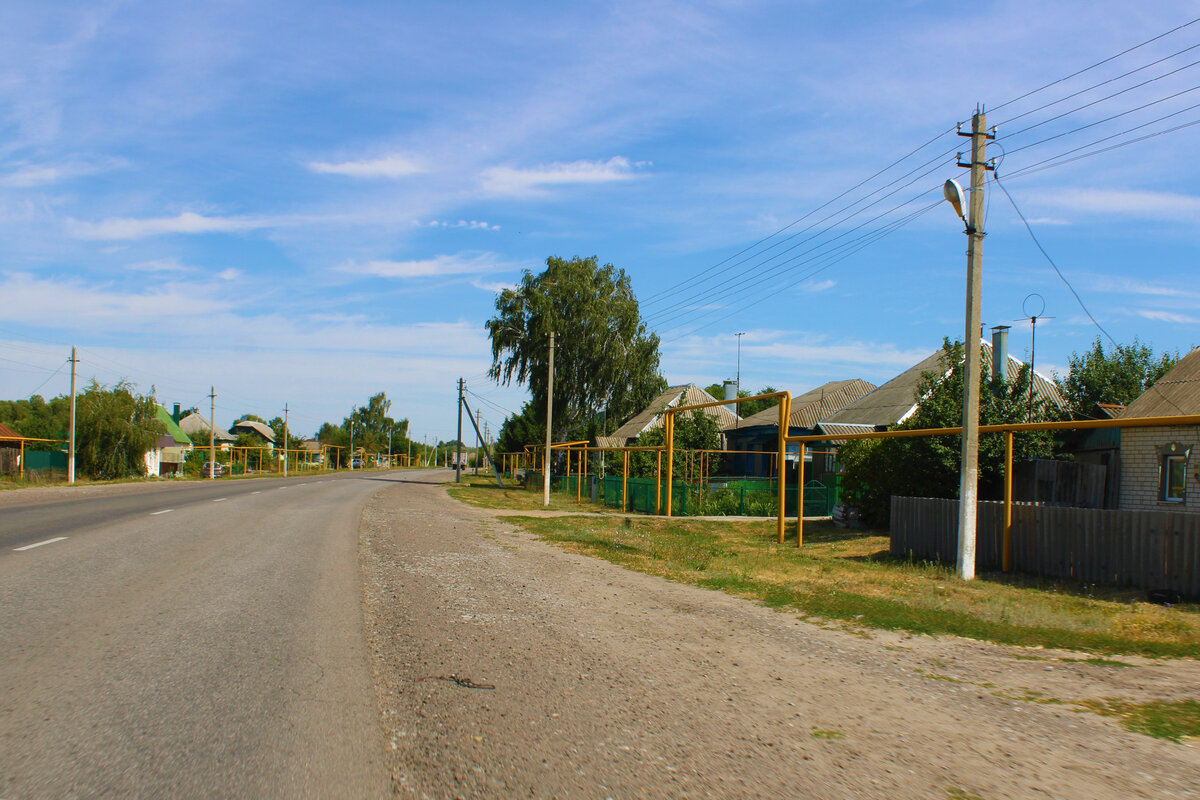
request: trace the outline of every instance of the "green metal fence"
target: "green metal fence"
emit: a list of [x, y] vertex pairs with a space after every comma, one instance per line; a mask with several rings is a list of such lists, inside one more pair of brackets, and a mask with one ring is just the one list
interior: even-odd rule
[[[775, 516], [777, 512], [777, 484], [774, 480], [734, 478], [727, 479], [711, 478], [702, 482], [675, 481], [672, 490], [672, 514], [676, 516]], [[591, 501], [592, 485], [595, 481], [597, 501], [611, 508], [622, 508], [623, 478], [617, 474], [601, 477], [585, 476], [580, 490], [578, 476], [552, 476], [551, 490]], [[628, 511], [653, 514], [662, 511], [666, 505], [666, 486], [648, 478], [628, 478]], [[828, 516], [838, 501], [838, 486], [834, 474], [820, 480], [806, 481], [804, 493], [804, 516]], [[785, 515], [795, 516], [798, 491], [795, 486], [785, 488]], [[531, 471], [527, 477], [526, 487], [532, 490], [542, 490], [542, 473]], [[656, 499], [656, 483], [659, 487], [659, 495]]]

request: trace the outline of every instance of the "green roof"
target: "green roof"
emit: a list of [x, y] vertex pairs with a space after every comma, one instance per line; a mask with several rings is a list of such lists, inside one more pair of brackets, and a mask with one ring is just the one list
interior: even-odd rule
[[173, 419], [170, 413], [167, 409], [160, 405], [156, 405], [156, 415], [158, 420], [161, 421], [166, 429], [167, 434], [171, 436], [178, 445], [191, 445], [192, 443], [190, 439]]

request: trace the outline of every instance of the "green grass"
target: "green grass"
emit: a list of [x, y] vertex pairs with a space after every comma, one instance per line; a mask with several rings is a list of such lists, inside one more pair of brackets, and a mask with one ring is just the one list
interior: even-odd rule
[[451, 497], [478, 507], [493, 509], [516, 510], [546, 510], [580, 512], [616, 512], [600, 504], [592, 504], [586, 499], [577, 503], [575, 495], [557, 491], [551, 493], [549, 506], [543, 506], [544, 494], [540, 491], [528, 491], [511, 478], [504, 478], [504, 488], [499, 487], [493, 475], [464, 475], [462, 483], [449, 482], [445, 484]]
[[[970, 582], [959, 581], [948, 567], [896, 559], [887, 554], [888, 538], [875, 532], [840, 529], [827, 522], [806, 524], [805, 547], [798, 550], [793, 543], [776, 544], [774, 522], [728, 522], [655, 518], [614, 514], [605, 517], [509, 518], [536, 535], [574, 551], [594, 555], [632, 569], [757, 600], [770, 607], [795, 610], [806, 616], [835, 622], [857, 631], [878, 628], [933, 635], [954, 635], [1006, 644], [1112, 654], [1126, 653], [1160, 657], [1200, 656], [1200, 608], [1190, 603], [1167, 608], [1129, 600], [1133, 593], [1090, 587], [1086, 596], [1071, 592], [1069, 585], [989, 576]], [[1117, 667], [1121, 662], [1098, 657], [1084, 662]], [[490, 492], [499, 499], [506, 491], [470, 489]]]
[[845, 734], [840, 731], [829, 729], [820, 729], [814, 726], [811, 730], [811, 735], [813, 738], [824, 739], [841, 739], [845, 738]]
[[1155, 702], [1136, 704], [1118, 700], [1090, 700], [1077, 702], [1080, 707], [1107, 716], [1118, 717], [1124, 727], [1131, 731], [1180, 743], [1186, 738], [1200, 737], [1200, 701], [1191, 700], [1175, 702]]

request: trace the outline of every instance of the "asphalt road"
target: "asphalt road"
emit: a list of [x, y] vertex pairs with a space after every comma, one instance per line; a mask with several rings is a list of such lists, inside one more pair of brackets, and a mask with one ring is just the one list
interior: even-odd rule
[[189, 484], [152, 492], [0, 508], [0, 797], [377, 797], [390, 791], [362, 626], [360, 578], [357, 563], [358, 523], [364, 501], [386, 481], [400, 480], [400, 472]]

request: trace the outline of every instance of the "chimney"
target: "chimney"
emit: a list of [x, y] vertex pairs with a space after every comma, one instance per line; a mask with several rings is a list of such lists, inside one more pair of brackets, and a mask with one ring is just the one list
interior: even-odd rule
[[728, 400], [737, 399], [737, 385], [735, 381], [725, 380], [723, 383], [724, 397], [721, 399]]
[[181, 419], [181, 403], [174, 403], [172, 415], [172, 419], [174, 423], [178, 424]]
[[1008, 355], [1007, 338], [1010, 326], [1000, 325], [992, 328], [992, 378], [1006, 381], [1006, 371]]

